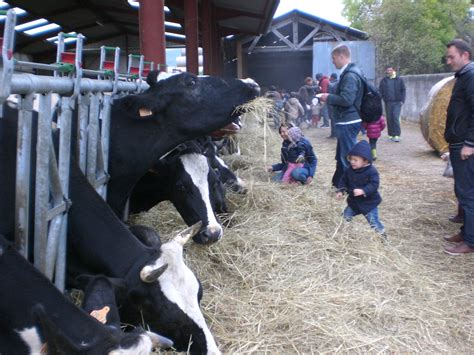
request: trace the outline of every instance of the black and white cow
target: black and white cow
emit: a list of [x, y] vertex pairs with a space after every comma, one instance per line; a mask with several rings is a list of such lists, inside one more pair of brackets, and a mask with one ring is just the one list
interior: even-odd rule
[[[126, 97], [115, 102], [112, 108], [110, 143], [109, 171], [111, 178], [108, 184], [107, 201], [118, 215], [122, 216], [128, 199], [135, 184], [152, 167], [156, 160], [184, 141], [198, 137], [219, 129], [233, 122], [239, 114], [234, 108], [252, 99], [259, 93], [259, 86], [252, 80], [226, 80], [214, 77], [200, 77], [187, 73], [183, 73], [158, 82], [147, 79], [150, 88], [142, 94]], [[148, 77], [153, 78], [153, 71]]]
[[203, 229], [192, 238], [198, 243], [206, 244], [218, 241], [223, 236], [223, 229], [217, 218], [216, 213], [227, 213], [227, 207], [225, 201], [225, 192], [222, 184], [217, 174], [209, 165], [208, 158], [202, 154], [202, 149], [197, 140], [181, 144], [176, 151], [159, 160], [149, 172], [139, 180], [135, 186], [131, 195], [129, 204], [130, 214], [148, 210], [163, 201], [171, 201], [188, 226], [202, 220]]
[[[220, 353], [197, 304], [199, 293], [198, 281], [191, 271], [181, 267], [169, 268], [158, 278], [156, 274], [169, 258], [169, 247], [157, 249], [145, 245], [138, 241], [116, 216], [114, 209], [121, 215], [126, 201], [136, 182], [152, 165], [154, 161], [178, 144], [210, 132], [231, 122], [236, 114], [235, 107], [252, 99], [258, 95], [258, 87], [253, 81], [225, 80], [211, 77], [201, 78], [185, 73], [158, 83], [143, 93], [116, 100], [112, 108], [110, 139], [110, 167], [109, 200], [114, 210], [104, 202], [87, 181], [74, 160], [71, 165], [71, 177], [69, 187], [69, 197], [73, 202], [69, 212], [68, 253], [95, 273], [124, 279], [127, 285], [127, 305], [122, 305], [122, 310], [127, 311], [132, 324], [141, 324], [141, 314], [152, 331], [157, 332], [171, 339], [178, 351], [187, 350], [191, 338], [190, 351], [194, 353]], [[0, 233], [12, 237], [14, 229], [14, 192], [17, 119], [17, 112], [4, 105], [4, 116], [0, 121], [0, 208], [6, 214], [0, 221]], [[175, 246], [176, 251], [183, 247]]]
[[0, 235], [0, 353], [4, 355], [33, 354], [47, 353], [42, 351], [48, 348], [48, 353], [81, 354], [149, 354], [155, 346], [160, 345], [160, 341], [164, 341], [165, 346], [169, 345], [166, 339], [152, 333], [141, 330], [132, 334], [125, 334], [119, 329], [112, 329], [102, 324], [88, 314], [84, 312], [63, 296], [53, 284], [19, 254], [5, 238]]

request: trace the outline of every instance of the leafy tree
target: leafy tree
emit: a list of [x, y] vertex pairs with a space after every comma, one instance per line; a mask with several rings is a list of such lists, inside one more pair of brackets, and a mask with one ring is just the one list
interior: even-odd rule
[[443, 59], [447, 42], [456, 37], [461, 37], [471, 42], [474, 37], [473, 24], [469, 16], [470, 0], [344, 0], [344, 14], [349, 20], [353, 26], [367, 32], [376, 45], [377, 51], [377, 69], [379, 76], [387, 66], [393, 66], [402, 74], [415, 74], [441, 72], [446, 70]]

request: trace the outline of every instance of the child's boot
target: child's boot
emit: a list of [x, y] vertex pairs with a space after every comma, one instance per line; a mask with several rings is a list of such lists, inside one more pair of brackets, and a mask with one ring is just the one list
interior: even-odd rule
[[377, 158], [377, 153], [375, 148], [371, 149], [372, 156], [372, 160], [375, 161]]

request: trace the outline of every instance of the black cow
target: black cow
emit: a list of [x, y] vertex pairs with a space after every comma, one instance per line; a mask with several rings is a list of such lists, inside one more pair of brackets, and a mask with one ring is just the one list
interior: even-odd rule
[[[132, 324], [140, 324], [143, 318], [152, 330], [170, 338], [178, 351], [187, 350], [191, 338], [190, 351], [198, 353], [219, 353], [217, 347], [197, 303], [199, 292], [198, 281], [191, 271], [183, 267], [169, 268], [157, 279], [156, 274], [161, 266], [169, 262], [168, 249], [177, 243], [158, 249], [146, 246], [139, 242], [89, 184], [73, 159], [71, 166], [71, 178], [69, 186], [69, 196], [73, 202], [69, 215], [68, 253], [96, 273], [124, 279], [127, 285], [127, 306], [123, 305], [122, 310], [128, 314], [121, 319]], [[236, 114], [235, 107], [252, 99], [258, 94], [258, 87], [253, 81], [247, 83], [237, 80], [226, 81], [213, 77], [199, 78], [191, 74], [183, 73], [153, 85], [145, 93], [116, 100], [112, 108], [110, 147], [110, 172], [112, 176], [109, 186], [109, 199], [115, 211], [121, 211], [136, 181], [143, 175], [156, 159], [178, 144], [223, 126], [232, 121]], [[17, 112], [4, 105], [4, 116], [0, 121], [0, 210], [5, 212], [5, 219], [0, 220], [0, 232], [12, 238], [14, 227], [14, 188]], [[182, 251], [182, 245], [173, 248]]]
[[129, 204], [130, 214], [148, 210], [163, 201], [171, 201], [186, 223], [190, 225], [202, 220], [203, 228], [193, 238], [197, 243], [204, 244], [215, 242], [223, 236], [223, 230], [214, 213], [227, 213], [227, 207], [225, 201], [225, 192], [217, 174], [209, 165], [208, 159], [201, 154], [202, 148], [194, 139], [192, 142], [183, 143], [177, 151], [159, 160], [152, 170], [142, 177], [135, 186], [131, 195]]
[[0, 235], [0, 351], [2, 355], [39, 354], [47, 347], [49, 353], [83, 354], [147, 354], [151, 352], [157, 340], [164, 339], [155, 334], [143, 331], [132, 334], [125, 334], [119, 329], [114, 330], [102, 324], [84, 312], [63, 296], [53, 284], [19, 254], [5, 238]]

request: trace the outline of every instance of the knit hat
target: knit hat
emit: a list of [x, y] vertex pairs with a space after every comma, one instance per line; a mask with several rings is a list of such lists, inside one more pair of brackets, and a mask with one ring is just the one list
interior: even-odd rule
[[288, 135], [289, 139], [293, 145], [300, 141], [300, 140], [303, 135], [301, 129], [298, 127], [293, 127], [288, 130]]
[[365, 159], [370, 163], [372, 163], [372, 159], [371, 148], [368, 142], [364, 140], [360, 141], [352, 148], [348, 154], [350, 156], [357, 156], [361, 157]]

